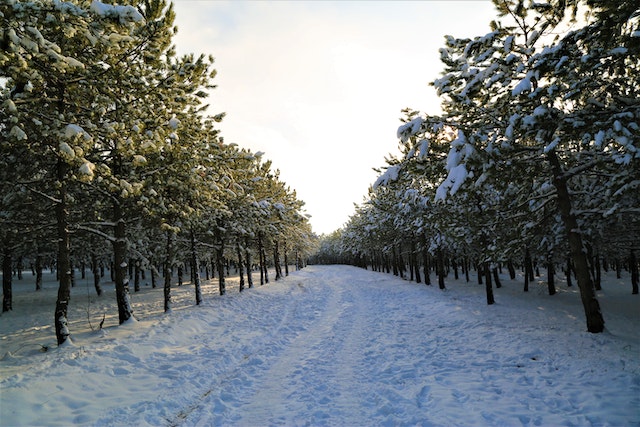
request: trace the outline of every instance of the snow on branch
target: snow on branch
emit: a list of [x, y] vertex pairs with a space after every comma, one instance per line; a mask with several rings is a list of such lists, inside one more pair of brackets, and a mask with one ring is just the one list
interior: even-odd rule
[[106, 17], [117, 18], [122, 23], [126, 21], [141, 22], [144, 18], [133, 6], [113, 5], [103, 3], [97, 0], [93, 0], [90, 7], [90, 10], [99, 16]]
[[465, 134], [459, 129], [457, 138], [451, 142], [451, 148], [447, 160], [446, 168], [449, 172], [447, 177], [444, 181], [438, 188], [436, 192], [435, 200], [445, 200], [447, 194], [454, 195], [460, 188], [469, 175], [468, 171], [465, 164], [473, 155], [475, 150], [471, 144], [469, 144]]
[[419, 132], [424, 121], [421, 117], [418, 117], [400, 126], [397, 131], [397, 136], [401, 141], [402, 143], [406, 143], [409, 138]]
[[381, 186], [386, 186], [390, 182], [397, 180], [401, 167], [400, 165], [395, 165], [387, 168], [383, 174], [379, 177], [373, 185], [374, 190]]

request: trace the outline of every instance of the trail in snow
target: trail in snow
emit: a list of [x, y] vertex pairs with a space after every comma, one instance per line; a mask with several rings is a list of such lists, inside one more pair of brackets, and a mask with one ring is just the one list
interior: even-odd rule
[[[523, 295], [520, 284], [503, 278], [504, 288], [496, 290], [497, 305], [485, 305], [482, 286], [450, 281], [446, 292], [386, 275], [344, 266], [310, 267], [290, 275], [285, 280], [239, 294], [215, 297], [215, 288], [205, 286], [205, 305], [198, 307], [180, 304], [180, 295], [191, 292], [191, 286], [176, 291], [177, 309], [167, 315], [151, 312], [138, 323], [75, 335], [76, 345], [43, 353], [23, 349], [0, 361], [1, 414], [2, 425], [148, 425], [152, 426], [267, 425], [301, 426], [306, 425], [411, 425], [434, 426], [479, 425], [581, 425], [640, 426], [640, 309], [640, 303], [624, 282], [606, 281], [600, 294], [609, 332], [589, 335], [585, 328], [577, 290], [560, 286], [560, 294], [550, 297], [535, 289]], [[138, 295], [138, 312], [161, 296], [161, 290]], [[6, 325], [20, 322], [19, 312], [0, 318], [4, 349]]]

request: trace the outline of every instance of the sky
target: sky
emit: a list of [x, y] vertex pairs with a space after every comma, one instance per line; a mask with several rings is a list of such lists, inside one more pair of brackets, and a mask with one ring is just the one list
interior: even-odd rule
[[497, 16], [490, 0], [394, 1], [255, 1], [175, 0], [176, 24], [179, 30], [174, 40], [178, 54], [209, 54], [214, 55], [217, 73], [214, 83], [218, 85], [209, 98], [211, 114], [227, 113], [220, 127], [225, 143], [235, 143], [254, 152], [262, 151], [280, 173], [280, 177], [304, 202], [314, 233], [329, 233], [342, 227], [354, 212], [354, 204], [361, 204], [378, 174], [372, 169], [385, 166], [385, 156], [398, 154], [397, 128], [400, 124], [401, 110], [407, 107], [434, 115], [440, 112], [438, 96], [429, 83], [439, 77], [442, 70], [438, 49], [444, 45], [444, 36], [469, 37], [480, 36], [489, 32], [489, 22]]

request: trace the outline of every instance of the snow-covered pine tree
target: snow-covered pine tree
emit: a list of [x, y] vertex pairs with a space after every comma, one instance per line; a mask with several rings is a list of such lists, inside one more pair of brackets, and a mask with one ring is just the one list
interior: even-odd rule
[[3, 103], [10, 114], [11, 126], [2, 130], [7, 139], [17, 145], [28, 145], [30, 152], [28, 160], [38, 172], [22, 178], [27, 187], [55, 204], [58, 250], [57, 263], [60, 279], [60, 284], [54, 319], [58, 344], [63, 344], [68, 338], [67, 311], [70, 295], [71, 278], [70, 233], [72, 225], [68, 212], [75, 202], [70, 196], [71, 188], [78, 182], [92, 180], [95, 166], [86, 159], [86, 154], [93, 146], [93, 137], [86, 129], [91, 109], [90, 103], [95, 94], [90, 83], [96, 72], [100, 73], [103, 69], [99, 62], [110, 45], [109, 37], [118, 35], [117, 30], [105, 36], [105, 27], [96, 20], [96, 15], [109, 15], [119, 23], [113, 29], [124, 30], [142, 18], [133, 7], [114, 8], [96, 1], [86, 8], [72, 3], [56, 2], [27, 2], [5, 3], [1, 5], [4, 48], [0, 57], [0, 65], [11, 89]]
[[[443, 77], [434, 83], [446, 100], [444, 104], [449, 120], [465, 127], [469, 143], [475, 151], [475, 159], [484, 167], [478, 171], [489, 179], [500, 180], [494, 173], [501, 168], [519, 167], [523, 177], [538, 173], [534, 165], [543, 163], [546, 179], [539, 181], [554, 188], [548, 195], [555, 200], [566, 231], [584, 307], [589, 332], [602, 332], [604, 324], [588, 273], [589, 267], [583, 246], [585, 218], [575, 216], [579, 209], [575, 195], [576, 176], [612, 170], [607, 165], [618, 164], [618, 172], [626, 178], [614, 179], [622, 195], [626, 189], [622, 183], [628, 183], [638, 157], [633, 130], [637, 128], [638, 104], [625, 95], [634, 95], [638, 85], [627, 82], [636, 78], [628, 73], [637, 68], [637, 6], [632, 2], [623, 2], [615, 7], [595, 2], [585, 2], [593, 16], [576, 31], [562, 30], [567, 12], [566, 3], [532, 4], [527, 8], [520, 2], [496, 2], [501, 16], [508, 17], [512, 26], [504, 26], [499, 22], [493, 23], [494, 32], [472, 40], [447, 39], [447, 47], [441, 51], [447, 68]], [[551, 39], [551, 30], [563, 34], [558, 40]], [[523, 182], [517, 180], [523, 192], [532, 190]], [[601, 185], [598, 192], [607, 193], [607, 185]], [[466, 163], [461, 160], [456, 167]], [[471, 168], [471, 160], [466, 167]]]

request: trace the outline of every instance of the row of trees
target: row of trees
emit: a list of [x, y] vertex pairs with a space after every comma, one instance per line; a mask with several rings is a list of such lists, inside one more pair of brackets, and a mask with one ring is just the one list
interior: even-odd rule
[[[208, 116], [205, 101], [215, 75], [212, 57], [189, 55], [177, 57], [171, 42], [175, 33], [173, 8], [163, 0], [144, 0], [118, 6], [95, 1], [3, 1], [0, 5], [0, 91], [2, 106], [0, 113], [0, 241], [3, 259], [3, 311], [11, 309], [11, 260], [30, 256], [40, 269], [44, 255], [54, 253], [60, 283], [54, 318], [58, 345], [69, 339], [67, 316], [74, 259], [76, 264], [92, 258], [94, 270], [98, 259], [110, 251], [120, 324], [133, 317], [126, 270], [129, 258], [149, 267], [154, 274], [164, 269], [165, 310], [170, 309], [171, 270], [186, 258], [197, 273], [201, 259], [216, 259], [221, 295], [225, 292], [223, 264], [231, 256], [249, 272], [254, 263], [264, 268], [269, 260], [279, 267], [281, 254], [302, 259], [312, 250], [313, 242], [309, 221], [302, 211], [303, 204], [261, 155], [224, 142], [215, 126], [224, 115]], [[194, 277], [196, 304], [202, 300], [198, 273]]]
[[402, 126], [398, 129], [401, 155], [388, 157], [366, 200], [356, 211], [344, 229], [324, 240], [321, 254], [325, 259], [379, 265], [397, 264], [401, 257], [411, 265], [435, 266], [443, 287], [446, 260], [468, 267], [469, 259], [487, 276], [487, 301], [492, 304], [491, 271], [498, 263], [531, 265], [535, 262], [546, 265], [551, 273], [558, 264], [577, 279], [589, 332], [603, 332], [604, 322], [594, 290], [595, 273], [602, 258], [631, 270], [633, 293], [638, 294], [638, 264], [636, 253], [640, 239], [640, 45], [640, 9], [635, 1], [558, 0], [554, 1], [494, 0], [498, 16], [491, 24], [491, 33], [470, 40], [446, 36], [446, 45], [440, 51], [445, 71], [433, 84], [442, 99], [443, 115], [433, 116], [405, 109]]

